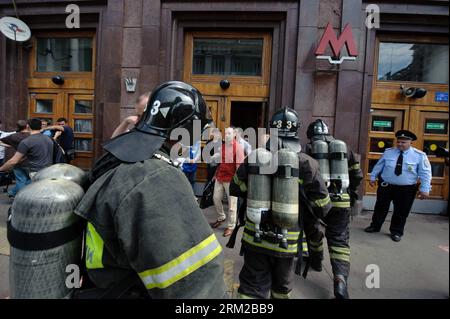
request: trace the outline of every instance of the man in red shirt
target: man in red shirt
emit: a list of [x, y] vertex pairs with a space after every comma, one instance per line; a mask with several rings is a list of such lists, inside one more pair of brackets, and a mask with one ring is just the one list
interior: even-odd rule
[[230, 196], [229, 189], [230, 183], [238, 167], [244, 160], [244, 152], [242, 148], [235, 138], [235, 132], [233, 128], [227, 128], [225, 131], [225, 142], [222, 147], [221, 161], [215, 175], [215, 180], [213, 200], [217, 213], [218, 219], [211, 226], [215, 228], [219, 227], [226, 219], [222, 203], [224, 192], [226, 193], [228, 201], [228, 214], [229, 218], [227, 226], [223, 234], [224, 237], [230, 236], [235, 228], [237, 211], [237, 197]]

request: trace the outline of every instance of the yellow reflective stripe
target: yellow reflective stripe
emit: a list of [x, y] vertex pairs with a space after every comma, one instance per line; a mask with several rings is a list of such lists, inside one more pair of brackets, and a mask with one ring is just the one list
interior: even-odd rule
[[360, 164], [358, 163], [355, 164], [350, 167], [350, 170], [359, 170], [360, 168]]
[[240, 293], [238, 293], [238, 299], [256, 299], [256, 298]]
[[239, 186], [239, 187], [242, 192], [246, 192], [247, 191], [247, 187], [245, 182], [240, 180], [239, 179], [236, 174], [235, 176], [234, 174], [233, 179], [234, 183]]
[[342, 260], [343, 261], [350, 262], [350, 256], [346, 255], [337, 254], [333, 253], [330, 254], [330, 259]]
[[345, 200], [348, 200], [346, 199], [350, 200], [350, 195], [346, 193], [342, 193], [344, 194], [341, 194], [341, 198]]
[[324, 207], [330, 203], [331, 200], [328, 194], [325, 198], [316, 200], [314, 202], [317, 207]]
[[271, 297], [274, 299], [288, 299], [292, 298], [290, 297], [290, 293], [285, 294], [279, 293], [272, 291], [271, 292]]
[[86, 251], [86, 265], [87, 269], [97, 269], [104, 268], [102, 261], [103, 256], [104, 242], [91, 223], [88, 222], [86, 230], [86, 245], [85, 243]]
[[323, 246], [318, 247], [310, 246], [309, 245], [309, 249], [312, 251], [317, 252], [322, 252], [323, 250]]
[[323, 245], [323, 241], [322, 240], [318, 242], [312, 241], [310, 241], [310, 245], [317, 247], [321, 246]]
[[299, 179], [298, 181], [300, 185], [303, 185], [304, 181], [303, 179]]
[[[299, 239], [298, 238], [301, 232], [288, 232], [288, 239], [293, 240]], [[245, 228], [251, 231], [256, 231], [255, 224], [254, 224], [247, 220], [245, 226]]]
[[341, 247], [337, 247], [331, 246], [333, 247], [329, 247], [329, 251], [332, 252], [338, 253], [346, 255], [350, 255], [350, 250], [349, 248]]
[[254, 242], [254, 237], [244, 232], [243, 234], [243, 238], [242, 239], [249, 244], [262, 248], [263, 248], [279, 252], [290, 253], [296, 253], [297, 251], [298, 245], [296, 244], [290, 245], [289, 244], [287, 249], [282, 248], [277, 244], [270, 243], [268, 242], [263, 239], [261, 243]]
[[332, 202], [332, 206], [334, 207], [341, 208], [350, 208], [351, 206], [350, 202]]
[[147, 289], [158, 288], [165, 288], [171, 285], [177, 281], [187, 276], [219, 255], [222, 249], [215, 235], [214, 233], [200, 243], [169, 262], [159, 267], [139, 273], [140, 277]]
[[302, 242], [302, 251], [304, 252], [308, 252], [308, 246], [306, 242]]

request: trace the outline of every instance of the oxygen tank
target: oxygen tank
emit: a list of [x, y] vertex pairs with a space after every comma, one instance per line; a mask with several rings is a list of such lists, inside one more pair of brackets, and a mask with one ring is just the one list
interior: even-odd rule
[[255, 224], [255, 229], [254, 242], [261, 242], [263, 233], [260, 226], [263, 222], [269, 218], [270, 207], [271, 203], [271, 175], [263, 173], [262, 169], [271, 165], [272, 154], [264, 148], [259, 148], [249, 154], [248, 182], [247, 205], [247, 218]]
[[325, 182], [327, 187], [330, 185], [330, 169], [328, 156], [329, 152], [328, 147], [328, 143], [322, 140], [317, 140], [312, 142], [311, 147], [311, 151], [312, 157], [318, 161], [320, 168], [320, 172], [322, 177]]
[[346, 143], [340, 140], [334, 140], [329, 143], [330, 161], [330, 170], [331, 174], [330, 179], [332, 184], [336, 185], [338, 193], [342, 193], [346, 192], [348, 187], [350, 183], [349, 178], [348, 168], [347, 149]]
[[84, 189], [88, 187], [89, 179], [88, 174], [81, 169], [72, 165], [68, 164], [55, 164], [42, 170], [37, 173], [32, 179], [33, 182], [39, 181], [44, 179], [53, 178], [60, 178], [72, 181], [79, 185]]
[[38, 299], [70, 298], [75, 287], [66, 285], [66, 281], [71, 271], [66, 273], [68, 265], [76, 265], [80, 262], [82, 247], [83, 224], [80, 217], [72, 213], [84, 194], [83, 189], [77, 184], [71, 181], [54, 178], [33, 182], [21, 191], [16, 197], [13, 203], [11, 213], [8, 220], [8, 239], [11, 245], [10, 258], [9, 276], [11, 298], [28, 299]]
[[277, 152], [278, 160], [278, 170], [273, 179], [272, 202], [272, 220], [274, 224], [282, 229], [282, 235], [280, 247], [287, 249], [288, 245], [287, 240], [288, 229], [298, 224], [299, 204], [299, 187], [298, 180], [299, 160], [297, 154], [287, 149], [282, 149]]

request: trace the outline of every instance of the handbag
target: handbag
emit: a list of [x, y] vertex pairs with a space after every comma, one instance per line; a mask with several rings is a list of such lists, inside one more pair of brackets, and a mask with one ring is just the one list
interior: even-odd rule
[[199, 205], [201, 209], [205, 209], [209, 207], [214, 205], [213, 199], [214, 189], [215, 180], [213, 179], [209, 181], [204, 188], [200, 201]]

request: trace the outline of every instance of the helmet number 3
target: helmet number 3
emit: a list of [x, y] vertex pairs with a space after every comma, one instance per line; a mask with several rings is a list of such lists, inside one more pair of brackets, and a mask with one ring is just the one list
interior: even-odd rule
[[161, 103], [159, 100], [156, 100], [153, 104], [151, 111], [151, 115], [156, 115], [159, 111], [159, 110]]

